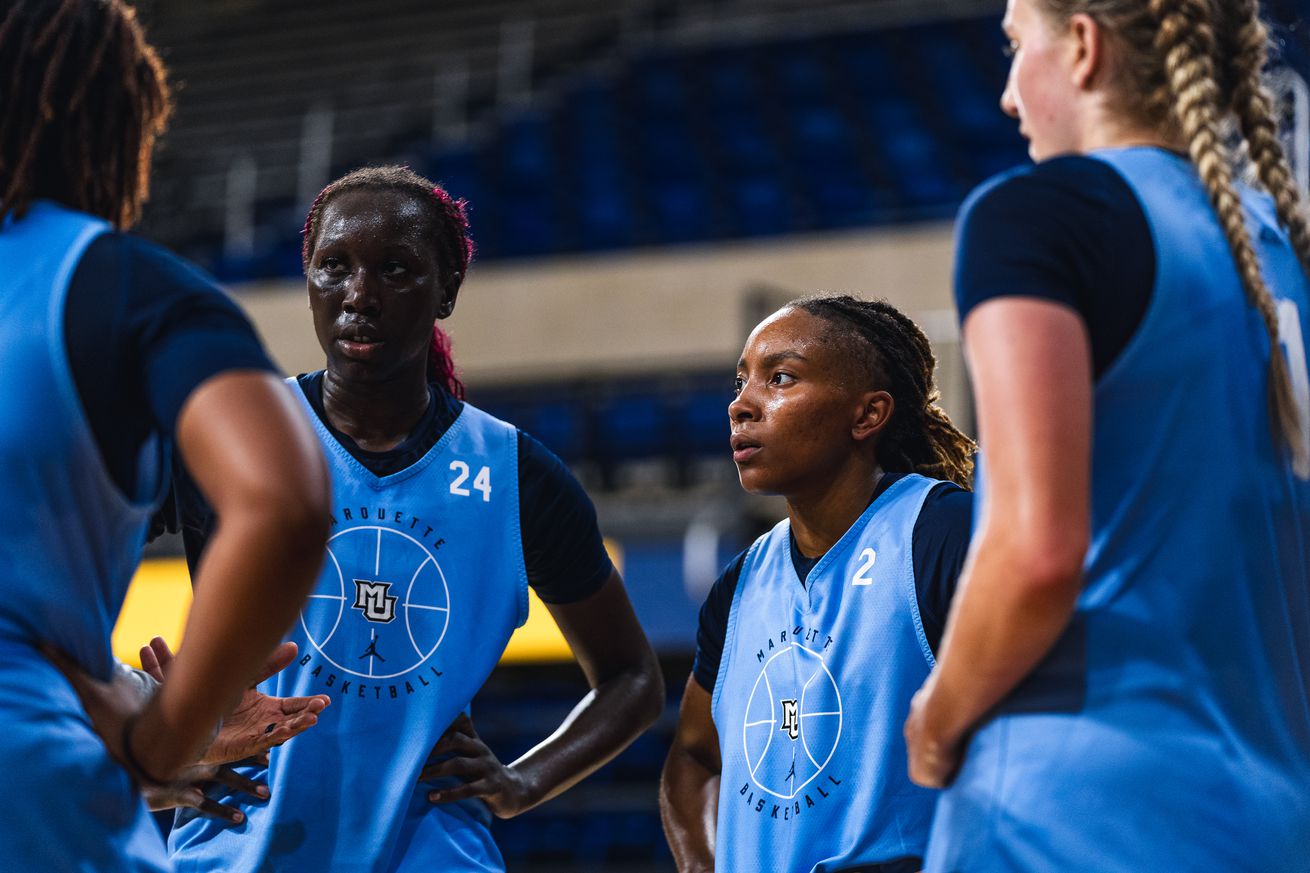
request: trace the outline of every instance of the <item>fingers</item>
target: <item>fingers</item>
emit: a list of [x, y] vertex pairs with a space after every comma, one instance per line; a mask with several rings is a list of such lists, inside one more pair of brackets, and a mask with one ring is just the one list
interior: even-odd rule
[[229, 766], [218, 767], [212, 777], [212, 781], [232, 789], [261, 799], [269, 798], [269, 790], [267, 785], [251, 779], [239, 773]]
[[161, 637], [157, 636], [151, 640], [150, 645], [153, 653], [160, 667], [162, 680], [162, 676], [166, 674], [169, 669], [174, 658], [174, 654], [165, 640]]
[[209, 817], [229, 822], [233, 824], [241, 824], [245, 819], [244, 815], [239, 809], [221, 803], [201, 794], [201, 800], [196, 804], [185, 804], [196, 809], [201, 813]]
[[447, 803], [477, 797], [485, 797], [495, 794], [498, 789], [494, 782], [488, 779], [484, 779], [446, 789], [430, 791], [428, 797], [430, 802], [436, 804]]
[[481, 740], [464, 734], [456, 733], [447, 733], [442, 736], [432, 751], [432, 756], [452, 754], [468, 757], [475, 757], [489, 751]]
[[327, 695], [313, 695], [315, 696], [303, 697], [271, 698], [280, 701], [280, 708], [283, 715], [310, 714], [319, 714], [332, 702]]
[[287, 667], [294, 659], [298, 651], [297, 645], [293, 642], [288, 641], [280, 644], [269, 657], [254, 683], [256, 685]]
[[468, 781], [498, 770], [503, 766], [488, 748], [479, 741], [471, 741], [471, 745], [461, 747], [462, 751], [455, 756], [426, 765], [419, 776], [421, 781], [430, 781], [446, 777], [454, 777]]
[[140, 647], [139, 654], [142, 669], [154, 679], [159, 682], [163, 682], [163, 675], [162, 668], [154, 651], [149, 645]]
[[89, 678], [76, 663], [71, 660], [63, 651], [49, 644], [41, 644], [40, 649], [42, 654], [58, 668], [73, 685], [81, 697], [84, 693], [84, 689], [88, 688], [94, 681]]
[[232, 824], [240, 824], [246, 818], [239, 809], [208, 798], [196, 785], [174, 785], [172, 786], [143, 788], [143, 796], [149, 809], [153, 811], [159, 811], [177, 808], [186, 808], [195, 809], [207, 816]]

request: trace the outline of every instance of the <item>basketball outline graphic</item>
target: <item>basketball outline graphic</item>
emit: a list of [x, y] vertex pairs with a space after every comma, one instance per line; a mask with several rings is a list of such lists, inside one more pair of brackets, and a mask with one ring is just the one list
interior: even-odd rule
[[[439, 648], [449, 627], [451, 608], [449, 588], [444, 572], [432, 551], [417, 539], [403, 532], [377, 525], [362, 525], [341, 530], [327, 540], [326, 554], [335, 572], [338, 594], [323, 593], [324, 582], [333, 578], [325, 566], [318, 585], [300, 614], [301, 626], [314, 649], [336, 668], [357, 677], [375, 680], [397, 678], [423, 665]], [[354, 600], [353, 589], [348, 594], [345, 573], [332, 547], [332, 542], [346, 535], [375, 531], [377, 536], [374, 567], [374, 578], [380, 569], [383, 538], [384, 534], [400, 537], [418, 549], [422, 555], [407, 583], [393, 584], [392, 592], [404, 586], [404, 596], [396, 605], [397, 614], [403, 614], [406, 632], [416, 660], [399, 670], [383, 674], [374, 673], [375, 658], [369, 658], [368, 673], [340, 663], [328, 653], [327, 648]], [[441, 613], [445, 617], [436, 640], [425, 652], [416, 639], [409, 614], [414, 609]], [[313, 601], [337, 601], [337, 611], [328, 633], [319, 641], [306, 622], [306, 613]], [[424, 569], [430, 564], [435, 569], [443, 604], [412, 602], [415, 587]], [[352, 571], [349, 575], [353, 583], [359, 573]], [[432, 584], [424, 587], [435, 589]]]
[[[793, 643], [773, 654], [762, 666], [743, 712], [742, 747], [750, 779], [760, 790], [784, 800], [792, 800], [824, 771], [839, 746], [844, 715], [840, 690], [825, 661], [819, 653], [797, 643]], [[794, 780], [790, 794], [781, 793], [764, 784], [759, 773], [768, 756], [776, 735], [780, 732], [776, 699], [768, 674], [770, 665], [779, 658], [790, 653], [799, 658], [810, 657], [818, 664], [801, 686], [801, 692], [796, 701], [799, 718], [799, 737], [794, 743], [798, 745], [816, 770], [803, 782]], [[807, 718], [836, 717], [837, 725], [831, 745], [821, 763], [813, 753], [806, 738], [805, 725]], [[825, 677], [836, 702], [836, 710], [814, 712], [807, 712], [805, 698], [810, 686], [821, 676]], [[750, 721], [751, 713], [762, 683], [769, 702], [769, 718]], [[763, 748], [754, 760], [751, 751], [750, 730], [766, 727], [768, 732]], [[793, 753], [793, 773], [795, 757]]]

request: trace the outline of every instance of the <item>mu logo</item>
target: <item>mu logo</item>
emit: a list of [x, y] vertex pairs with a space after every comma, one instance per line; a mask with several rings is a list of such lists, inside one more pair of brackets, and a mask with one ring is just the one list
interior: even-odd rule
[[783, 720], [780, 729], [784, 732], [794, 741], [799, 738], [800, 730], [798, 700], [781, 700]]
[[372, 581], [355, 579], [356, 594], [353, 606], [361, 611], [367, 620], [377, 623], [390, 623], [395, 617], [395, 605], [398, 598], [388, 593], [391, 586], [389, 582]]

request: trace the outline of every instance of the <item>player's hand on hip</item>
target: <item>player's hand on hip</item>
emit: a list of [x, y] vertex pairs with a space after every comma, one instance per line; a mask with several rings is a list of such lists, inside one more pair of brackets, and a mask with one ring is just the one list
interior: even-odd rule
[[[223, 721], [218, 732], [198, 763], [205, 765], [214, 765], [239, 761], [258, 756], [315, 725], [319, 714], [331, 702], [325, 694], [305, 697], [276, 697], [263, 694], [253, 684], [243, 694], [235, 709]], [[139, 651], [143, 668], [157, 680], [164, 681], [174, 656], [164, 639], [157, 637]], [[284, 642], [275, 649], [255, 681], [256, 685], [288, 666], [297, 655], [297, 645], [291, 642]]]
[[528, 787], [520, 773], [502, 763], [478, 735], [468, 714], [461, 714], [444, 733], [432, 751], [430, 758], [447, 755], [451, 757], [426, 765], [419, 777], [422, 782], [449, 777], [460, 779], [464, 784], [429, 792], [429, 801], [438, 804], [473, 798], [480, 798], [498, 818], [510, 818], [531, 806]]
[[165, 786], [145, 786], [142, 790], [143, 797], [152, 812], [176, 808], [192, 808], [206, 816], [234, 825], [241, 824], [245, 819], [245, 814], [237, 807], [225, 804], [206, 796], [204, 789], [210, 785], [221, 785], [261, 800], [267, 799], [269, 795], [268, 787], [240, 774], [228, 766], [208, 765], [196, 765], [186, 769], [176, 783]]
[[904, 733], [907, 744], [909, 778], [918, 785], [929, 788], [945, 788], [953, 781], [963, 761], [963, 739], [944, 736], [935, 729], [928, 712], [928, 700], [932, 679], [913, 697], [909, 716], [904, 726]]
[[116, 669], [111, 680], [106, 682], [93, 678], [62, 652], [50, 646], [42, 646], [42, 652], [65, 676], [78, 696], [95, 732], [99, 735], [110, 755], [130, 773], [135, 772], [124, 753], [123, 742], [128, 721], [139, 714], [152, 695], [153, 689], [125, 669]]

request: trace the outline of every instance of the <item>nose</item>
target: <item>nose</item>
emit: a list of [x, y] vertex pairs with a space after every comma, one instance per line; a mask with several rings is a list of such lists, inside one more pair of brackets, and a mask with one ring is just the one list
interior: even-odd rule
[[366, 271], [360, 270], [353, 275], [348, 283], [342, 302], [342, 309], [347, 312], [358, 314], [376, 315], [380, 307], [380, 300], [376, 290]]
[[1000, 105], [1003, 112], [1008, 116], [1019, 121], [1019, 107], [1014, 82], [1013, 68], [1010, 74], [1007, 78], [1006, 85], [1001, 96]]
[[759, 408], [754, 398], [752, 387], [748, 381], [728, 405], [728, 412], [731, 422], [740, 422], [758, 420], [759, 416]]

